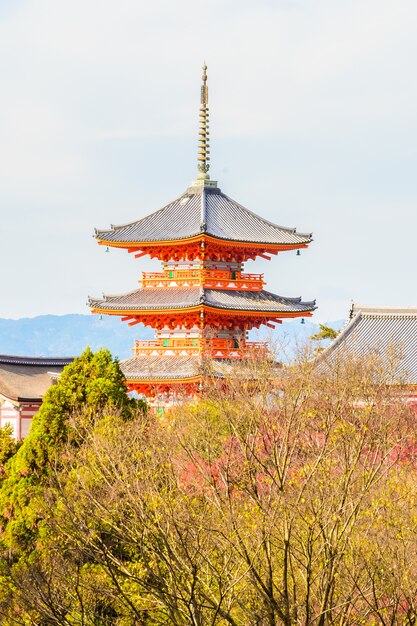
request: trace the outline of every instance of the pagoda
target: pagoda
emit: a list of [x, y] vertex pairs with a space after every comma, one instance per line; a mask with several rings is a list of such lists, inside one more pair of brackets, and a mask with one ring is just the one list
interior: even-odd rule
[[253, 213], [223, 193], [209, 174], [209, 124], [207, 68], [204, 64], [202, 77], [197, 178], [182, 195], [158, 210], [134, 222], [94, 232], [98, 243], [107, 247], [123, 248], [138, 258], [147, 255], [162, 262], [162, 272], [143, 272], [140, 288], [124, 294], [90, 298], [89, 303], [93, 313], [119, 316], [130, 325], [141, 323], [155, 329], [155, 339], [150, 341], [136, 340], [133, 356], [121, 363], [130, 390], [149, 397], [165, 398], [167, 402], [175, 397], [188, 396], [200, 389], [204, 378], [204, 361], [209, 358], [214, 372], [224, 372], [228, 363], [258, 356], [267, 349], [264, 343], [248, 341], [248, 331], [263, 325], [272, 327], [284, 319], [311, 316], [316, 301], [304, 302], [299, 298], [288, 298], [265, 291], [263, 274], [245, 273], [243, 263], [258, 257], [269, 259], [280, 252], [306, 248], [312, 240], [311, 234], [298, 233], [295, 228], [281, 227]]

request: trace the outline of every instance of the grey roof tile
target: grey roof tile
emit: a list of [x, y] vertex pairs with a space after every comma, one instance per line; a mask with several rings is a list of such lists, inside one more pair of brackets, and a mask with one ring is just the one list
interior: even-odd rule
[[132, 357], [121, 362], [121, 369], [128, 380], [138, 379], [139, 380], [166, 379], [180, 379], [189, 378], [198, 375], [201, 368], [201, 359], [189, 357], [168, 357], [150, 356], [148, 357]]
[[116, 296], [105, 296], [101, 299], [90, 298], [89, 305], [93, 308], [109, 310], [131, 310], [174, 309], [198, 306], [202, 304], [221, 309], [241, 310], [279, 313], [290, 312], [307, 312], [315, 309], [315, 301], [302, 302], [300, 298], [286, 298], [266, 291], [256, 292], [236, 292], [220, 290], [207, 289], [199, 287], [167, 287], [169, 288], [145, 289], [138, 289], [128, 293]]
[[242, 310], [249, 310], [291, 312], [309, 311], [316, 308], [315, 301], [307, 302], [302, 302], [301, 297], [291, 298], [280, 296], [264, 290], [260, 292], [250, 292], [219, 290], [213, 290], [205, 289], [205, 303], [212, 306], [219, 308]]
[[358, 357], [373, 355], [377, 356], [386, 367], [395, 368], [395, 373], [399, 382], [405, 382], [409, 384], [417, 384], [417, 308], [407, 307], [378, 307], [354, 305], [351, 311], [351, 319], [347, 322], [331, 345], [320, 355], [319, 362], [331, 361], [347, 354], [352, 354]]
[[250, 211], [224, 194], [217, 188], [202, 188], [192, 187], [179, 197], [159, 210], [136, 221], [124, 225], [112, 226], [110, 230], [96, 230], [96, 238], [111, 242], [146, 242], [185, 239], [204, 233], [220, 239], [252, 243], [292, 245], [309, 243], [312, 239], [312, 234], [297, 233], [295, 228], [288, 228], [276, 225]]
[[170, 288], [146, 289], [139, 288], [125, 294], [117, 295], [103, 295], [102, 299], [89, 298], [89, 306], [110, 309], [131, 309], [132, 307], [144, 310], [149, 309], [158, 309], [183, 308], [191, 306], [195, 306], [199, 303], [201, 295], [201, 289], [198, 287], [174, 287]]
[[64, 366], [69, 364], [73, 361], [75, 357], [51, 357], [47, 356], [45, 357], [41, 356], [37, 357], [29, 356], [4, 355], [0, 355], [0, 364], [9, 364], [37, 366]]
[[167, 379], [176, 379], [180, 380], [200, 375], [217, 378], [223, 378], [231, 375], [236, 376], [253, 377], [253, 369], [247, 366], [245, 362], [236, 362], [235, 360], [221, 359], [206, 359], [203, 357], [176, 357], [172, 356], [164, 357], [157, 356], [137, 357], [135, 356], [120, 362], [120, 366], [128, 381], [139, 380], [150, 381], [158, 379], [162, 380]]

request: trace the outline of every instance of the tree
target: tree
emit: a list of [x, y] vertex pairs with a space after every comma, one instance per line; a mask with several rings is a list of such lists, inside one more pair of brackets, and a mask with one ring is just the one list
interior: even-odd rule
[[387, 374], [377, 361], [348, 359], [324, 370], [307, 361], [281, 371], [279, 385], [271, 363], [252, 364], [263, 374], [251, 382], [239, 368], [227, 386], [214, 378], [201, 401], [186, 404], [161, 421], [142, 414], [127, 422], [115, 413], [93, 419], [78, 432], [76, 456], [70, 441], [62, 448], [63, 460], [45, 482], [42, 532], [33, 561], [13, 570], [18, 606], [23, 607], [23, 619], [42, 620], [49, 624], [118, 624], [219, 626], [286, 625], [415, 624], [417, 573], [414, 561], [406, 558], [417, 550], [416, 524], [417, 510], [414, 415], [404, 400], [390, 391]]
[[36, 542], [40, 521], [37, 501], [41, 496], [43, 487], [51, 473], [61, 466], [64, 446], [70, 456], [74, 456], [79, 445], [82, 430], [87, 427], [89, 422], [107, 410], [117, 410], [124, 420], [132, 419], [138, 407], [137, 402], [129, 398], [126, 393], [125, 380], [117, 361], [113, 361], [108, 350], [100, 350], [94, 354], [88, 347], [84, 353], [65, 368], [56, 384], [51, 386], [45, 395], [39, 412], [34, 416], [30, 432], [17, 452], [5, 466], [5, 476], [0, 488], [0, 504], [2, 535], [1, 539], [4, 549], [16, 558], [23, 552], [32, 550]]
[[10, 424], [6, 424], [3, 428], [0, 428], [0, 475], [4, 476], [5, 465], [10, 458], [12, 458], [19, 448], [21, 444], [21, 442], [15, 440], [13, 433], [13, 428]]
[[312, 340], [317, 341], [328, 340], [332, 340], [336, 338], [338, 334], [338, 331], [328, 326], [323, 324], [319, 324], [320, 330], [318, 333], [312, 335], [311, 338]]

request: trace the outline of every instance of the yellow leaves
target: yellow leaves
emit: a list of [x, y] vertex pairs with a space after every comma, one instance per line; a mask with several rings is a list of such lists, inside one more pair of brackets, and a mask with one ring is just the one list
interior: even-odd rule
[[[258, 623], [260, 607], [268, 606], [268, 576], [272, 576], [275, 596], [283, 599], [288, 589], [289, 612], [301, 623], [317, 623], [327, 584], [333, 595], [324, 609], [332, 623], [341, 623], [340, 608], [355, 599], [351, 622], [372, 624], [369, 589], [374, 585], [379, 603], [406, 584], [417, 588], [416, 571], [407, 565], [406, 556], [417, 552], [417, 471], [411, 466], [397, 466], [388, 452], [400, 433], [400, 422], [392, 422], [391, 407], [358, 398], [364, 388], [372, 396], [372, 385], [358, 379], [355, 372], [320, 379], [306, 369], [295, 368], [286, 374], [283, 393], [267, 398], [254, 398], [251, 390], [240, 389], [233, 394], [224, 388], [198, 402], [174, 409], [161, 420], [149, 418], [146, 424], [109, 422], [89, 434], [59, 477], [62, 493], [42, 506], [48, 508], [38, 547], [56, 584], [53, 554], [58, 554], [64, 567], [59, 574], [69, 590], [65, 598], [69, 605], [77, 598], [73, 573], [78, 562], [87, 564], [82, 573], [82, 593], [91, 598], [90, 582], [99, 597], [116, 597], [115, 608], [123, 595], [138, 608], [148, 611], [149, 624], [170, 623], [169, 610], [189, 620], [190, 592], [201, 615], [201, 623], [225, 624], [207, 601], [207, 597], [223, 604], [236, 624]], [[133, 623], [127, 603], [118, 624]], [[74, 603], [68, 621], [76, 624], [80, 613]], [[312, 597], [309, 617], [305, 613], [306, 599]], [[65, 564], [72, 575], [66, 577]]]

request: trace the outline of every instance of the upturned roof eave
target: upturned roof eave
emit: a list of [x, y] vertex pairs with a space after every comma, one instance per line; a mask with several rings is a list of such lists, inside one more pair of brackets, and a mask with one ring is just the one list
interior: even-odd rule
[[[213, 195], [218, 196], [232, 207], [242, 212], [242, 220], [248, 217], [272, 229], [299, 239], [295, 244], [309, 244], [312, 240], [312, 233], [298, 233], [295, 227], [287, 227], [276, 224], [251, 211], [216, 188], [195, 187], [189, 188], [181, 195], [165, 205], [160, 209], [150, 213], [139, 219], [121, 225], [111, 225], [111, 229], [95, 229], [95, 236], [98, 241], [106, 245], [145, 245], [155, 243], [187, 242], [203, 234], [210, 236], [220, 241], [233, 241], [245, 244], [252, 244], [285, 245], [285, 242], [277, 242], [276, 238], [263, 240], [247, 239], [243, 237], [236, 239], [230, 236], [224, 237], [211, 231], [210, 217], [211, 213], [207, 207], [207, 198]], [[193, 209], [196, 214], [191, 228], [196, 229], [182, 237], [169, 237], [168, 235], [172, 222], [170, 212], [175, 209], [181, 211], [183, 200], [188, 199], [201, 195], [201, 201], [194, 202]], [[145, 236], [142, 240], [137, 237], [133, 240], [119, 239], [114, 239], [116, 232], [127, 229], [136, 228], [140, 230], [142, 226], [146, 229], [149, 222], [152, 218], [156, 218], [165, 225], [163, 237], [157, 237]], [[165, 211], [168, 216], [162, 217]], [[253, 222], [249, 228], [254, 228]]]
[[188, 195], [188, 188], [185, 192], [173, 200], [169, 202], [159, 209], [155, 211], [148, 213], [138, 220], [134, 220], [123, 224], [114, 225], [116, 224], [111, 224], [111, 229], [107, 230], [95, 229], [95, 233], [96, 235], [103, 232], [113, 232], [119, 229], [130, 227], [141, 222], [142, 222], [150, 217], [161, 213], [173, 205], [177, 202], [182, 200], [186, 196]]
[[300, 236], [312, 236], [312, 233], [306, 234], [308, 233], [297, 233], [296, 227], [288, 227], [276, 224], [265, 218], [256, 214], [256, 213], [248, 209], [238, 202], [234, 200], [225, 194], [221, 194], [226, 198], [232, 203], [244, 211], [258, 219], [259, 219], [264, 223], [269, 225], [274, 228], [282, 230], [292, 234], [296, 234]]
[[[130, 248], [145, 246], [160, 245], [185, 244], [207, 239], [216, 242], [230, 242], [234, 244], [256, 248], [263, 248], [266, 246], [272, 249], [292, 250], [307, 246], [314, 241], [311, 234], [296, 233], [301, 238], [300, 241], [291, 243], [267, 241], [263, 240], [258, 241], [241, 239], [234, 239], [210, 234], [208, 231], [199, 231], [199, 232], [183, 238], [148, 239], [144, 240], [131, 240], [127, 241], [108, 239], [96, 236], [99, 245], [103, 245], [111, 247]], [[107, 234], [114, 231], [103, 231], [99, 234]]]
[[151, 315], [167, 315], [174, 313], [192, 313], [198, 311], [214, 311], [220, 314], [273, 316], [285, 317], [309, 315], [316, 309], [316, 301], [303, 301], [301, 297], [286, 297], [264, 290], [260, 292], [250, 292], [244, 291], [232, 292], [206, 288], [201, 286], [190, 288], [155, 289], [151, 291], [141, 288], [124, 293], [111, 295], [104, 294], [101, 298], [90, 297], [87, 302], [93, 313], [126, 316]]
[[205, 303], [192, 305], [175, 306], [160, 308], [120, 308], [114, 309], [97, 306], [93, 304], [90, 304], [93, 314], [105, 314], [119, 316], [145, 314], [160, 314], [197, 312], [203, 310], [221, 312], [225, 314], [229, 313], [239, 315], [268, 316], [286, 317], [309, 316], [317, 309], [317, 306], [306, 303], [308, 308], [291, 311], [285, 311], [278, 309], [251, 309], [223, 307]]
[[161, 375], [157, 376], [142, 377], [134, 376], [130, 376], [129, 374], [125, 374], [126, 380], [129, 384], [141, 383], [157, 385], [161, 383], [176, 383], [180, 382], [184, 383], [195, 382], [200, 382], [204, 375], [200, 374], [193, 376], [183, 376], [179, 375], [176, 377], [171, 376], [165, 378]]

